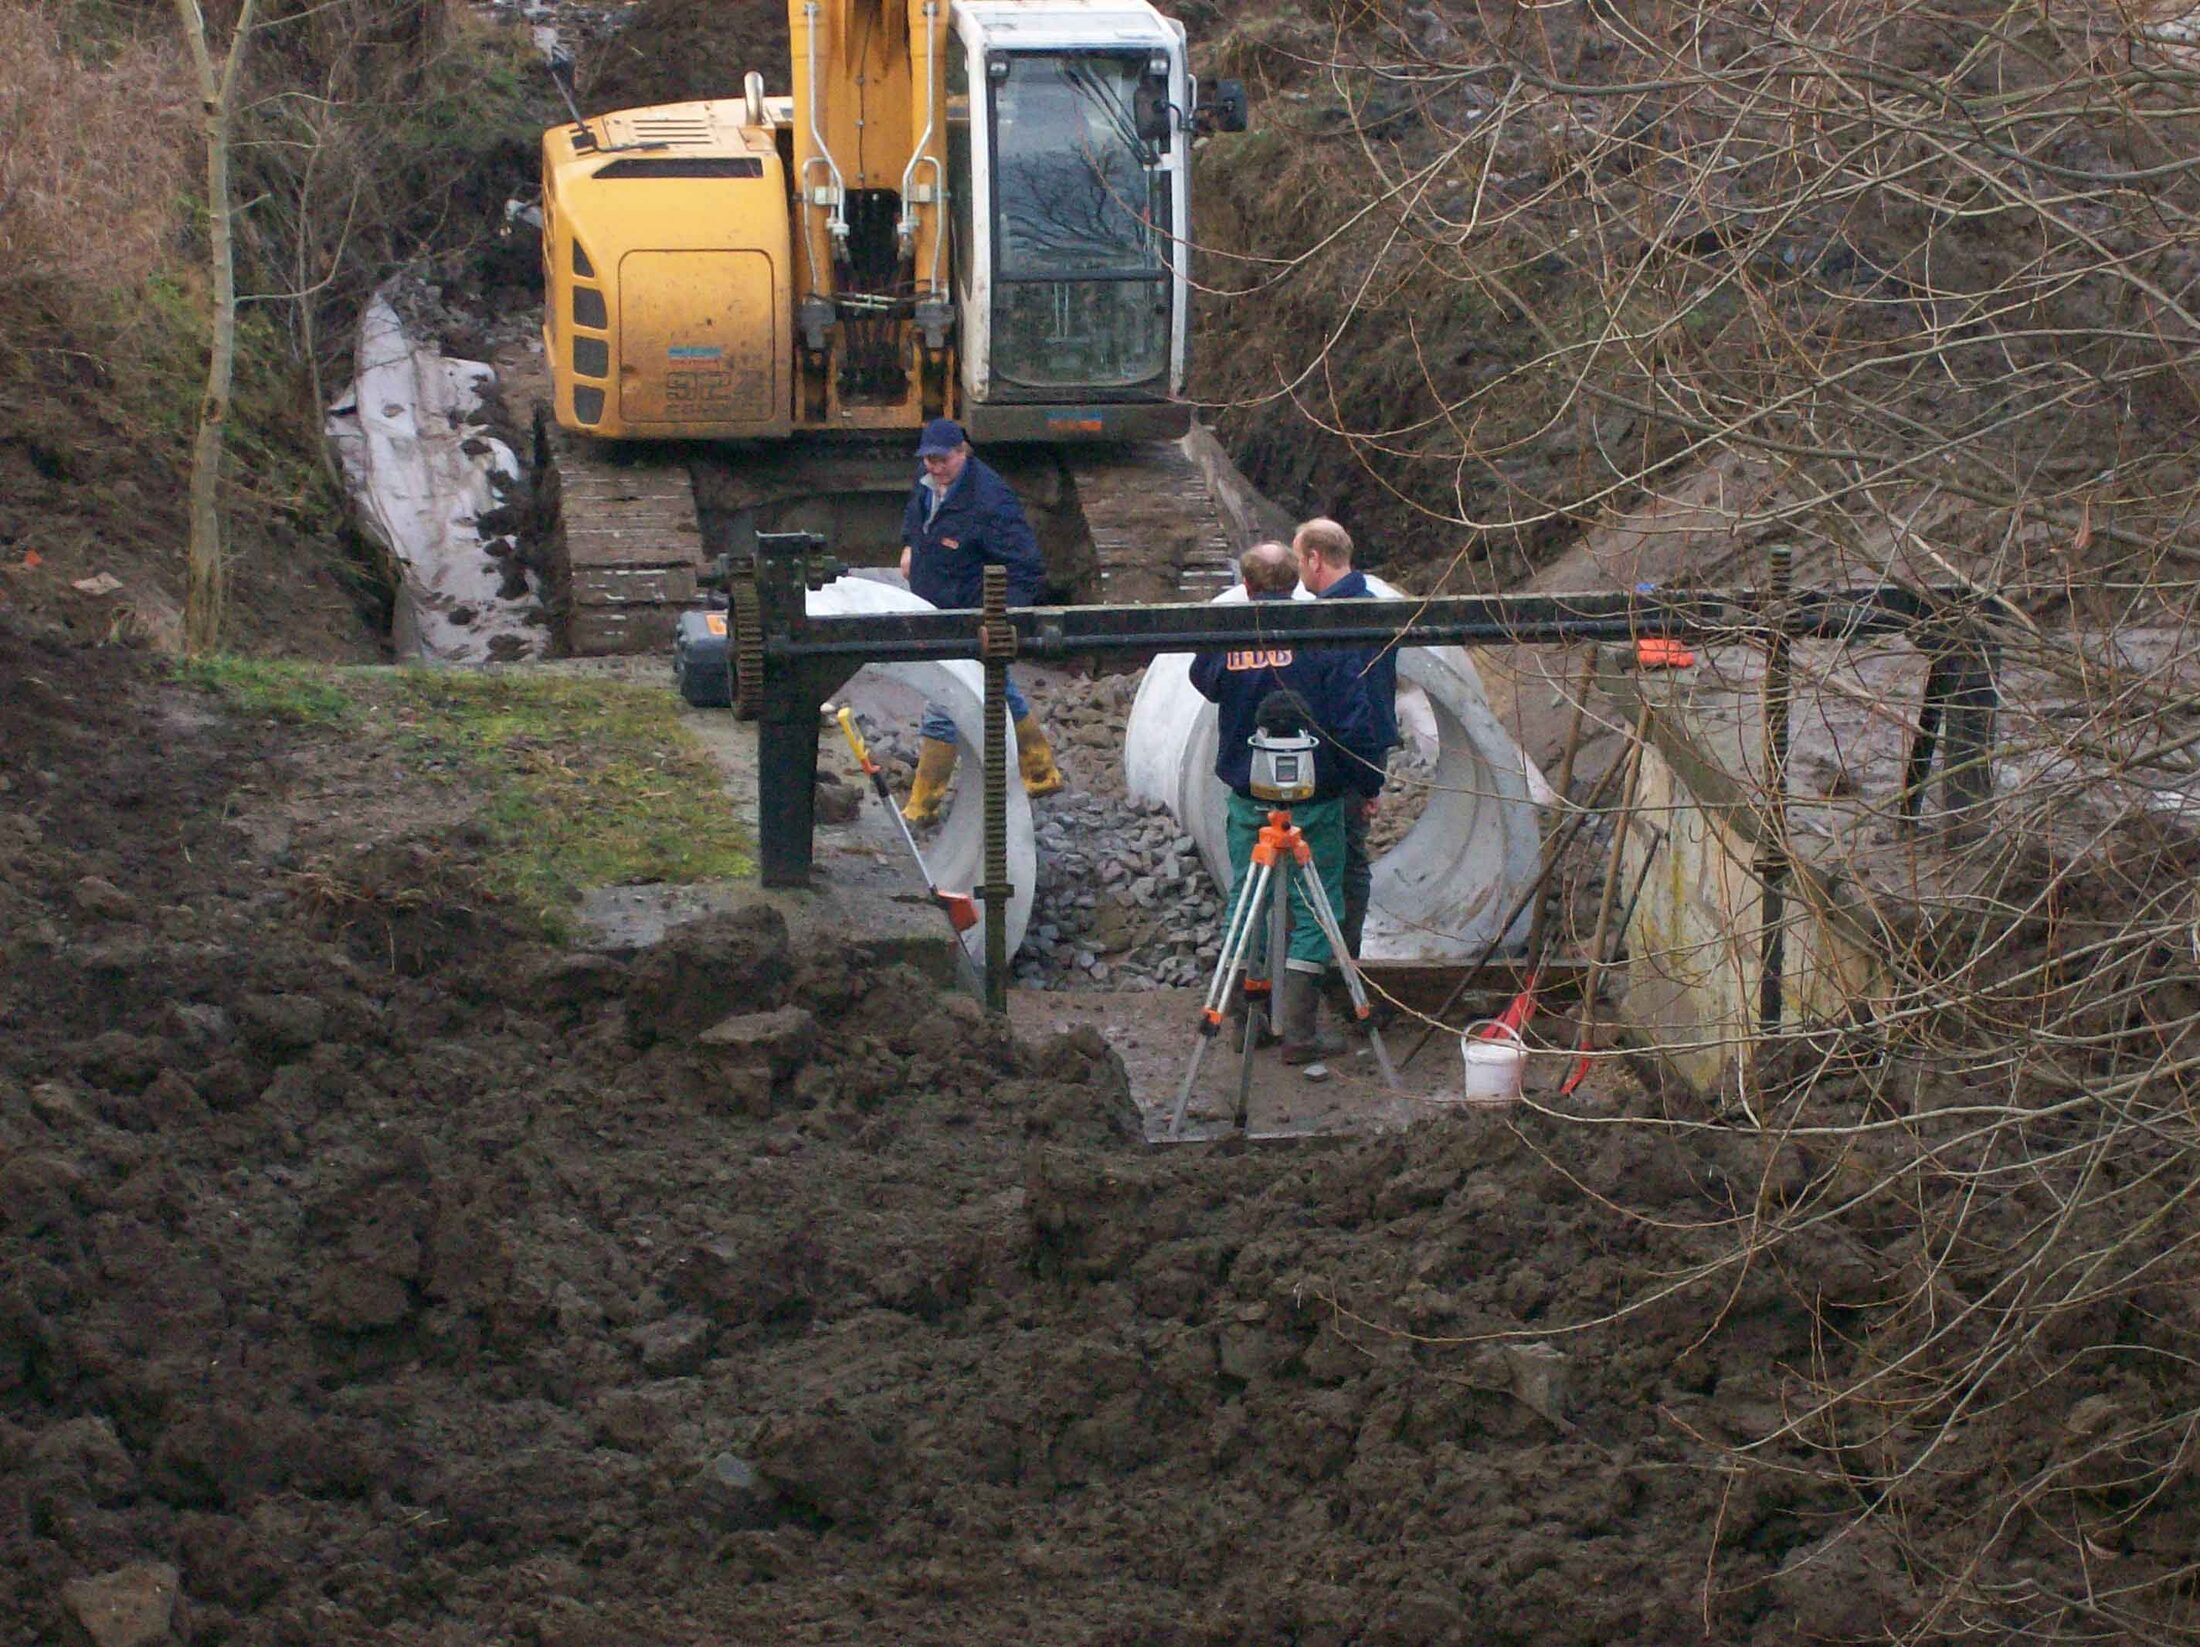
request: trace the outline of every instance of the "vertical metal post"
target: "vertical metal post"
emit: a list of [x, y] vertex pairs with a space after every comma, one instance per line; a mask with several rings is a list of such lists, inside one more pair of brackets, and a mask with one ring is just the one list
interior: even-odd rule
[[984, 567], [981, 626], [981, 653], [984, 676], [983, 733], [983, 842], [984, 884], [980, 890], [986, 910], [985, 969], [985, 1000], [988, 1011], [1005, 1014], [1008, 964], [1006, 940], [1009, 901], [1012, 895], [1007, 866], [1006, 839], [1007, 730], [1006, 678], [1008, 662], [1016, 649], [1016, 635], [1006, 620], [1006, 569], [998, 564]]
[[759, 807], [759, 880], [766, 887], [797, 888], [809, 886], [813, 865], [813, 840], [818, 728], [817, 701], [801, 702], [798, 697], [805, 670], [785, 670], [775, 698], [768, 693], [758, 720], [759, 791], [769, 799]]
[[758, 857], [761, 883], [771, 887], [808, 887], [813, 868], [819, 706], [855, 672], [853, 662], [824, 658], [772, 658], [767, 643], [795, 640], [807, 620], [806, 591], [840, 573], [839, 566], [819, 555], [826, 541], [813, 533], [758, 533], [752, 596], [735, 595], [753, 604], [754, 633], [737, 624], [738, 672], [751, 678], [758, 729]]
[[1945, 650], [1937, 640], [1930, 644], [1928, 665], [1917, 724], [1905, 762], [1898, 816], [1906, 827], [1916, 825], [1922, 812], [1929, 774], [1940, 735], [1944, 706], [1949, 688], [1949, 667]]
[[1974, 826], [1979, 811], [1994, 793], [1993, 742], [1998, 703], [1998, 648], [1981, 627], [1966, 624], [1954, 634], [1947, 658], [1947, 692], [1944, 722], [1943, 799], [1952, 827]]
[[1932, 630], [1918, 642], [1927, 650], [1929, 661], [1916, 732], [1905, 762], [1899, 814], [1906, 825], [1920, 821], [1935, 749], [1941, 756], [1941, 799], [1948, 831], [1953, 835], [1975, 825], [1977, 811], [1994, 793], [1993, 742], [1998, 706], [1999, 645], [1981, 626], [1961, 622]]
[[1759, 1034], [1766, 1041], [1777, 1035], [1783, 1013], [1785, 893], [1790, 876], [1787, 788], [1792, 694], [1790, 625], [1792, 586], [1792, 549], [1784, 543], [1772, 545], [1768, 552], [1767, 646], [1762, 701], [1762, 751], [1766, 802], [1757, 858], [1762, 917]]
[[[767, 887], [806, 887], [813, 867], [814, 790], [817, 760], [818, 699], [811, 694], [810, 670], [785, 663], [763, 670], [757, 716], [758, 731], [759, 831], [760, 882]], [[755, 599], [760, 637], [786, 638], [805, 616], [806, 584], [799, 542], [778, 538], [756, 564]]]

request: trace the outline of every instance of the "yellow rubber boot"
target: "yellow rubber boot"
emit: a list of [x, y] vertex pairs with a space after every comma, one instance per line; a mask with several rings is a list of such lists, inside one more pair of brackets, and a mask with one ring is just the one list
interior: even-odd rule
[[929, 824], [937, 821], [955, 768], [958, 746], [956, 742], [922, 737], [910, 796], [901, 813], [910, 824]]
[[1032, 711], [1015, 723], [1020, 756], [1020, 772], [1027, 795], [1035, 798], [1059, 793], [1066, 786], [1049, 741], [1036, 713]]

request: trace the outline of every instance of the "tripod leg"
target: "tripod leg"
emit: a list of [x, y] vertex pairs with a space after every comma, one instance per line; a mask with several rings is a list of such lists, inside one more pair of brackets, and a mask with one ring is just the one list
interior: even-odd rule
[[1180, 1087], [1165, 1137], [1172, 1141], [1179, 1137], [1210, 1037], [1202, 1033], [1195, 1041], [1193, 1053]]
[[1228, 1001], [1235, 961], [1244, 959], [1245, 939], [1252, 926], [1250, 911], [1256, 906], [1269, 865], [1257, 863], [1251, 866], [1229, 915], [1216, 965], [1204, 1004], [1206, 1014], [1222, 1012]]
[[1241, 966], [1247, 962], [1247, 940], [1255, 925], [1245, 912], [1258, 907], [1270, 870], [1267, 864], [1254, 864], [1241, 889], [1240, 907], [1233, 911], [1206, 1000], [1191, 1061], [1181, 1084], [1166, 1135], [1171, 1141], [1179, 1137], [1207, 1046], [1218, 1030], [1220, 1016]]
[[1356, 959], [1347, 952], [1341, 930], [1320, 878], [1310, 862], [1294, 866], [1304, 882], [1308, 902], [1322, 931], [1339, 963], [1357, 1016], [1367, 1022], [1370, 1044], [1386, 1086], [1393, 1091], [1400, 1090], [1400, 1081], [1379, 1030], [1372, 1021], [1370, 1006]]
[[1246, 1038], [1242, 1052], [1234, 1124], [1241, 1133], [1249, 1130], [1249, 1107], [1255, 1055], [1262, 1033], [1272, 1017], [1274, 988], [1283, 960], [1288, 909], [1289, 875], [1279, 870], [1270, 874], [1266, 950], [1261, 975], [1269, 987], [1258, 1005], [1249, 1001], [1246, 1022]]

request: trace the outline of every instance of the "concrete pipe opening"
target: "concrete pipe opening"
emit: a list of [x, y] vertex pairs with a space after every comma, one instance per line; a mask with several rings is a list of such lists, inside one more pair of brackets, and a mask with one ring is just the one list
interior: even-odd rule
[[[1401, 734], [1434, 736], [1436, 761], [1424, 810], [1405, 836], [1373, 863], [1371, 902], [1361, 950], [1368, 961], [1435, 962], [1474, 958], [1488, 945], [1498, 923], [1535, 875], [1539, 858], [1541, 777], [1489, 710], [1478, 673], [1461, 647], [1405, 648], [1398, 663]], [[1190, 684], [1190, 654], [1157, 657], [1148, 669], [1126, 726], [1125, 777], [1132, 798], [1162, 803], [1192, 837], [1217, 885], [1230, 884], [1224, 825], [1226, 791], [1214, 775], [1218, 713]], [[1397, 599], [1396, 589], [1369, 576], [1372, 594]], [[1510, 945], [1525, 939], [1524, 915], [1506, 936]], [[1241, 585], [1216, 597], [1216, 603], [1243, 602]], [[1396, 785], [1385, 791], [1386, 804], [1397, 804]]]
[[[941, 706], [954, 719], [959, 735], [959, 779], [936, 834], [922, 845], [935, 883], [944, 889], [968, 892], [984, 879], [983, 758], [983, 667], [974, 661], [867, 664], [861, 674], [875, 673], [900, 683]], [[1013, 723], [1007, 729], [1007, 863], [1013, 893], [1007, 911], [1007, 951], [1012, 957], [1022, 945], [1030, 914], [1036, 875], [1036, 853], [1030, 802], [1017, 775], [1018, 751]], [[934, 610], [930, 603], [896, 585], [873, 577], [849, 576], [809, 592], [805, 608], [812, 617]], [[983, 918], [964, 938], [970, 955], [981, 959], [985, 952]]]

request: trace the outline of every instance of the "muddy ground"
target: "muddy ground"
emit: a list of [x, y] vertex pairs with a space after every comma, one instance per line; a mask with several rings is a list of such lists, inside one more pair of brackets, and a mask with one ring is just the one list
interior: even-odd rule
[[[134, 1606], [145, 1631], [90, 1639], [243, 1643], [741, 1641], [1415, 1643], [1877, 1640], [1928, 1617], [2001, 1473], [2064, 1445], [2038, 1403], [2152, 1401], [2140, 1370], [2066, 1371], [1954, 1450], [2003, 1462], [1955, 1474], [1901, 1549], [1844, 1478], [1857, 1459], [1782, 1424], [1853, 1369], [1866, 1324], [1899, 1301], [1901, 1260], [1830, 1218], [1739, 1264], [1732, 1224], [1843, 1167], [1734, 1135], [1465, 1115], [1381, 1140], [1278, 1151], [1146, 1151], [1130, 1140], [1121, 1067], [1089, 1032], [1031, 1046], [857, 948], [793, 955], [774, 916], [724, 916], [639, 956], [564, 953], [509, 928], [468, 871], [480, 835], [451, 814], [367, 850], [340, 905], [258, 821], [303, 786], [338, 787], [352, 754], [337, 734], [241, 719], [119, 651], [0, 621], [0, 1643], [64, 1642]], [[2191, 1488], [2176, 1479], [2104, 1536], [2129, 1574], [2180, 1561]], [[2022, 1520], [1983, 1552], [2014, 1616], [2067, 1576]]]
[[[795, 954], [771, 919], [726, 917], [636, 956], [564, 952], [518, 925], [484, 889], [485, 834], [430, 774], [364, 767], [339, 734], [241, 717], [108, 638], [158, 638], [173, 605], [75, 585], [175, 537], [175, 486], [131, 481], [130, 431], [95, 421], [76, 400], [54, 435], [0, 440], [0, 1569], [0, 1643], [1152, 1643], [1397, 1644], [2189, 1639], [2196, 1628], [2200, 1331], [2189, 1122], [2172, 1035], [2192, 1014], [2182, 927], [2099, 1010], [2111, 1037], [2163, 1037], [2151, 1087], [2123, 1051], [2070, 1065], [2101, 1097], [2016, 1090], [1995, 1052], [1943, 1040], [1931, 1078], [1850, 1080], [1834, 1040], [1803, 1112], [1824, 1134], [1772, 1146], [1656, 1089], [1585, 1117], [1455, 1115], [1382, 1140], [1154, 1153], [1132, 1140], [1121, 1068], [1090, 1033], [1024, 1045], [855, 946]], [[377, 656], [330, 557], [251, 559], [240, 568], [240, 635], [261, 649]], [[664, 7], [667, 43], [591, 62], [596, 107], [658, 90], [621, 79], [670, 58], [705, 73], [706, 7]], [[1269, 452], [1294, 501], [1346, 507], [1335, 450]], [[2021, 987], [1989, 1030], [2022, 1047], [2050, 1017]], [[1972, 1128], [1962, 1104], [2042, 1109]], [[732, 22], [764, 41], [778, 14], [744, 6]], [[18, 378], [18, 412], [69, 385]], [[2141, 863], [2129, 886], [2183, 884]]]

